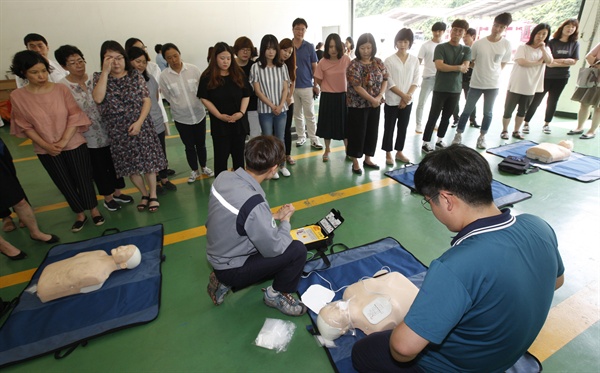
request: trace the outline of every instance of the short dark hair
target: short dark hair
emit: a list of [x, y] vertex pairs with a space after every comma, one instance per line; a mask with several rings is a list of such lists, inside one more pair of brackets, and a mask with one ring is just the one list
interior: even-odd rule
[[451, 25], [452, 28], [461, 28], [465, 30], [466, 32], [469, 28], [469, 25], [467, 21], [463, 19], [455, 19]]
[[127, 50], [128, 51], [132, 46], [138, 42], [144, 45], [144, 43], [138, 38], [132, 37], [126, 40], [124, 47], [126, 51]]
[[167, 44], [163, 44], [161, 50], [161, 54], [163, 57], [164, 58], [167, 51], [171, 49], [175, 49], [179, 54], [181, 54], [180, 50], [178, 48], [175, 44], [171, 43], [165, 43]]
[[530, 45], [532, 45], [534, 41], [535, 37], [537, 33], [543, 30], [547, 30], [548, 33], [544, 41], [547, 44], [549, 40], [551, 32], [551, 28], [549, 24], [545, 23], [541, 23], [534, 27], [534, 28], [531, 32], [530, 37], [527, 43], [525, 44]]
[[512, 22], [512, 16], [510, 13], [506, 12], [500, 14], [494, 18], [494, 23], [503, 24], [501, 25], [509, 26]]
[[55, 60], [62, 66], [66, 66], [66, 64], [67, 58], [73, 55], [78, 55], [83, 59], [85, 60], [83, 53], [77, 47], [70, 45], [64, 45], [60, 47], [54, 52]]
[[559, 39], [562, 37], [562, 33], [565, 26], [570, 24], [571, 25], [575, 26], [576, 28], [575, 32], [571, 35], [569, 36], [568, 41], [569, 42], [574, 42], [578, 40], [579, 28], [579, 21], [574, 18], [564, 21], [555, 32], [553, 35], [554, 40], [555, 39]]
[[237, 55], [239, 51], [245, 48], [249, 48], [250, 50], [254, 49], [254, 46], [252, 42], [249, 38], [245, 36], [241, 36], [235, 40], [233, 47], [234, 54]]
[[492, 188], [492, 172], [486, 159], [475, 150], [463, 145], [453, 145], [430, 153], [423, 158], [415, 173], [414, 179], [416, 190], [419, 194], [432, 198], [433, 203], [437, 203], [437, 196], [440, 191], [444, 190], [452, 193], [471, 206], [481, 206], [493, 203]]
[[49, 73], [53, 70], [49, 64], [48, 60], [38, 53], [33, 51], [28, 50], [24, 50], [16, 53], [12, 59], [12, 63], [10, 67], [10, 72], [19, 77], [23, 79], [27, 79], [26, 74], [27, 70], [40, 63], [44, 64]]
[[394, 47], [396, 47], [397, 42], [402, 40], [406, 40], [409, 41], [409, 50], [412, 46], [414, 41], [414, 35], [411, 29], [407, 28], [402, 28], [404, 29], [399, 30], [394, 39]]
[[34, 41], [42, 41], [47, 47], [48, 45], [47, 41], [42, 35], [35, 33], [28, 33], [24, 38], [24, 44], [26, 47], [28, 43]]
[[473, 28], [469, 28], [466, 30], [466, 34], [470, 35], [474, 37], [476, 36], [477, 32], [477, 30]]
[[337, 53], [337, 59], [341, 58], [344, 53], [344, 46], [339, 35], [336, 33], [332, 33], [327, 36], [327, 37], [325, 41], [323, 55], [324, 58], [328, 59], [332, 58], [331, 57], [329, 53], [329, 46], [332, 40], [335, 42]]
[[348, 36], [345, 41], [350, 43], [351, 45], [351, 50], [354, 50], [355, 46], [355, 44], [352, 37], [350, 36]]
[[361, 58], [360, 54], [359, 49], [363, 44], [369, 43], [372, 45], [372, 49], [371, 58], [372, 60], [374, 58], [377, 52], [376, 42], [374, 36], [370, 33], [365, 33], [360, 36], [357, 41], [355, 51], [355, 56], [359, 59]]
[[245, 147], [244, 154], [247, 169], [259, 175], [266, 173], [271, 168], [284, 162], [285, 158], [285, 148], [283, 142], [278, 138], [274, 136], [270, 136], [260, 135], [249, 140]]
[[308, 27], [306, 20], [302, 18], [297, 18], [293, 21], [292, 25], [293, 29], [296, 25], [303, 24], [307, 29]]
[[131, 67], [129, 58], [125, 50], [121, 45], [121, 44], [116, 41], [112, 40], [107, 40], [101, 45], [100, 58], [101, 67], [102, 66], [106, 52], [110, 50], [116, 52], [120, 54], [124, 57], [125, 65], [125, 70], [130, 73]]
[[435, 22], [432, 26], [431, 31], [445, 31], [447, 27], [447, 26], [444, 22], [438, 21], [440, 22]]
[[162, 44], [156, 44], [154, 48], [155, 53], [161, 53]]

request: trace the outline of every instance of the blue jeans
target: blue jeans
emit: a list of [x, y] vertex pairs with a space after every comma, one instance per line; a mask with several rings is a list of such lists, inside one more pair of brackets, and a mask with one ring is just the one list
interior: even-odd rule
[[468, 92], [467, 99], [458, 123], [457, 132], [459, 133], [463, 133], [465, 129], [467, 121], [472, 111], [474, 111], [476, 104], [483, 93], [484, 98], [483, 117], [480, 133], [482, 134], [486, 134], [491, 124], [494, 104], [496, 98], [499, 90], [497, 89], [481, 89], [470, 87]]
[[259, 113], [259, 121], [262, 131], [262, 135], [273, 135], [278, 138], [284, 143], [284, 136], [287, 117], [287, 112], [283, 111], [280, 115], [276, 115], [273, 113]]

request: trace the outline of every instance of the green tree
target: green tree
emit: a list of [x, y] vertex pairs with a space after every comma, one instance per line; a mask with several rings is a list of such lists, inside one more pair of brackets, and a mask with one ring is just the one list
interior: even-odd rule
[[513, 15], [513, 19], [525, 20], [529, 20], [535, 23], [548, 23], [551, 27], [553, 32], [566, 20], [570, 18], [577, 18], [578, 16], [581, 5], [581, 0], [551, 0], [551, 1], [516, 12]]

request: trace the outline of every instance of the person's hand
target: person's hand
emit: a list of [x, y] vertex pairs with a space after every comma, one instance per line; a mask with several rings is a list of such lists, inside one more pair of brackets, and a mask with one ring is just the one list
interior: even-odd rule
[[295, 211], [295, 207], [291, 204], [285, 204], [277, 211], [275, 219], [277, 219], [281, 221], [289, 221], [291, 217]]
[[407, 103], [403, 98], [398, 106], [399, 109], [403, 109], [406, 108], [407, 104]]
[[319, 96], [320, 92], [320, 88], [317, 86], [313, 86], [313, 92], [314, 96]]
[[577, 62], [573, 59], [571, 58], [567, 58], [563, 60], [563, 63], [567, 65], [573, 65]]
[[139, 122], [135, 122], [131, 124], [128, 129], [128, 134], [131, 136], [136, 136], [140, 133], [142, 124]]
[[61, 147], [58, 143], [48, 144], [41, 147], [44, 148], [47, 152], [48, 154], [52, 156], [55, 156], [59, 155], [64, 147]]
[[294, 97], [290, 96], [288, 97], [287, 97], [286, 101], [288, 108], [292, 103], [292, 98]]
[[217, 118], [226, 123], [231, 123], [232, 121], [232, 116], [225, 114], [220, 113]]
[[110, 73], [112, 68], [112, 63], [114, 58], [111, 56], [106, 56], [103, 61], [102, 68], [102, 72], [105, 73]]
[[468, 71], [468, 66], [464, 65], [460, 65], [460, 69], [459, 67], [460, 72], [465, 73], [469, 72]]

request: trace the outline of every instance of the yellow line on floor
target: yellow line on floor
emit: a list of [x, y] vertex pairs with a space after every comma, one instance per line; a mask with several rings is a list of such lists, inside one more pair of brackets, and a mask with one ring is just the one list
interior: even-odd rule
[[584, 288], [551, 309], [547, 319], [542, 329], [529, 350], [534, 355], [542, 362], [559, 350], [595, 323], [600, 320], [599, 303], [599, 294], [600, 290], [598, 281], [589, 284]]
[[21, 144], [20, 142], [19, 146], [25, 146], [32, 145], [32, 140], [30, 139], [26, 139], [28, 140], [24, 140]]
[[37, 269], [38, 268], [34, 268], [29, 270], [23, 271], [0, 277], [0, 288], [2, 288], [20, 284], [26, 282], [30, 280]]

